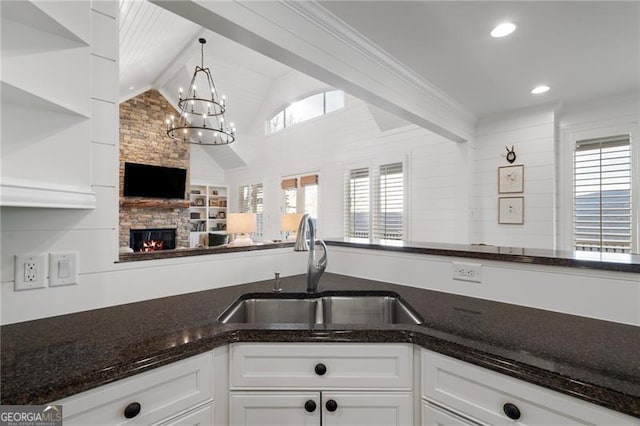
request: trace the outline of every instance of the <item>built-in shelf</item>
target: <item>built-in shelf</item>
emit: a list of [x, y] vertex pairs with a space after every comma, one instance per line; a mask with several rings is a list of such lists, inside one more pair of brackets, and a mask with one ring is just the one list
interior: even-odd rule
[[37, 95], [26, 89], [6, 81], [1, 81], [1, 87], [3, 108], [7, 105], [40, 110], [48, 111], [56, 113], [72, 115], [88, 119], [90, 118], [90, 112], [79, 109], [67, 104], [63, 101], [59, 100], [50, 99], [42, 95]]
[[226, 234], [226, 215], [228, 188], [223, 186], [211, 185], [204, 185], [192, 184], [190, 188], [190, 222], [191, 226], [190, 243], [190, 247], [198, 247], [201, 243], [200, 236], [204, 233], [211, 233]]
[[96, 196], [90, 187], [83, 187], [54, 184], [49, 182], [31, 181], [3, 178], [0, 188], [0, 206], [5, 207], [23, 207], [46, 208], [77, 209], [96, 209]]
[[2, 20], [10, 20], [32, 28], [38, 31], [56, 35], [71, 41], [85, 46], [89, 46], [88, 35], [84, 37], [74, 31], [66, 24], [61, 23], [56, 17], [52, 16], [35, 3], [28, 1], [22, 0], [20, 1], [7, 1], [1, 2], [1, 10]]
[[145, 208], [164, 208], [168, 209], [187, 208], [189, 207], [189, 201], [183, 200], [176, 200], [154, 199], [120, 199], [120, 207]]

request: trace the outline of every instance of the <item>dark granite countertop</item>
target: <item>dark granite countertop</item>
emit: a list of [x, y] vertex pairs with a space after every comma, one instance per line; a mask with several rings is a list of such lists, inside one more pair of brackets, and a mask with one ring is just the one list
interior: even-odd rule
[[255, 243], [249, 246], [236, 246], [224, 245], [207, 247], [183, 248], [146, 252], [123, 252], [119, 254], [119, 262], [127, 262], [162, 259], [176, 258], [216, 254], [240, 252], [261, 250], [279, 248], [293, 247], [293, 242], [281, 241], [267, 241]]
[[[53, 401], [233, 342], [407, 342], [447, 355], [640, 418], [640, 327], [632, 326], [479, 299], [326, 273], [320, 281], [319, 292], [344, 290], [396, 292], [424, 318], [424, 325], [393, 325], [370, 328], [366, 326], [278, 324], [221, 324], [216, 319], [230, 304], [246, 293], [271, 292], [272, 280], [216, 289], [9, 325], [1, 326], [1, 404], [40, 404]], [[285, 294], [303, 292], [305, 287], [304, 275], [281, 279]]]
[[562, 266], [636, 273], [640, 273], [640, 255], [635, 254], [570, 251], [497, 246], [477, 244], [466, 245], [462, 244], [397, 241], [387, 240], [374, 240], [351, 238], [332, 238], [324, 240], [327, 245], [390, 251], [430, 255], [460, 257], [543, 265]]

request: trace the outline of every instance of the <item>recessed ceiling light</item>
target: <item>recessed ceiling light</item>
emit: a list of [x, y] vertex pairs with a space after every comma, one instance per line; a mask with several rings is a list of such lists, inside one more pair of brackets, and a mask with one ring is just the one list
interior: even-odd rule
[[135, 87], [136, 86], [131, 86], [130, 85], [129, 90], [133, 90]]
[[497, 25], [490, 33], [492, 37], [497, 38], [504, 37], [512, 33], [516, 29], [516, 25], [510, 22], [507, 22]]
[[542, 94], [547, 92], [550, 90], [550, 86], [546, 85], [539, 85], [531, 90], [531, 93], [535, 95]]

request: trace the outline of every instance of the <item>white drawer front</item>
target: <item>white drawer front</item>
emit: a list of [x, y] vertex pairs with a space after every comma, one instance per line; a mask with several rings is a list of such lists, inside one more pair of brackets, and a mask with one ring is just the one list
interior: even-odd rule
[[[65, 425], [88, 425], [150, 424], [174, 415], [213, 398], [213, 353], [209, 352], [156, 369], [55, 402], [63, 405], [64, 421]], [[124, 418], [124, 410], [132, 401], [141, 404], [141, 411], [136, 417], [129, 419]]]
[[[403, 344], [324, 344], [306, 343], [296, 344], [241, 343], [231, 345], [230, 385], [232, 389], [278, 389], [285, 388], [324, 389], [347, 388], [370, 389], [378, 388], [408, 390], [412, 389], [412, 346]], [[319, 363], [326, 367], [326, 374], [320, 375], [314, 371]]]
[[632, 418], [580, 400], [461, 361], [423, 349], [422, 354], [422, 396], [478, 422], [499, 425], [517, 423], [504, 413], [503, 408], [505, 404], [513, 404], [520, 410], [520, 418], [516, 421], [520, 425], [616, 425], [638, 425], [639, 423]]

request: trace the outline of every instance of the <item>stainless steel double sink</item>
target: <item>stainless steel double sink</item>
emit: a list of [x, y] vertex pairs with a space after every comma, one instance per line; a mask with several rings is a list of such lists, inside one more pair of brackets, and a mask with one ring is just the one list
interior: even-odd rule
[[423, 322], [419, 315], [397, 295], [392, 293], [359, 295], [335, 293], [314, 295], [301, 293], [279, 295], [271, 293], [245, 295], [233, 304], [218, 318], [221, 323], [279, 323], [302, 324], [362, 324], [373, 325], [396, 324], [419, 324]]

